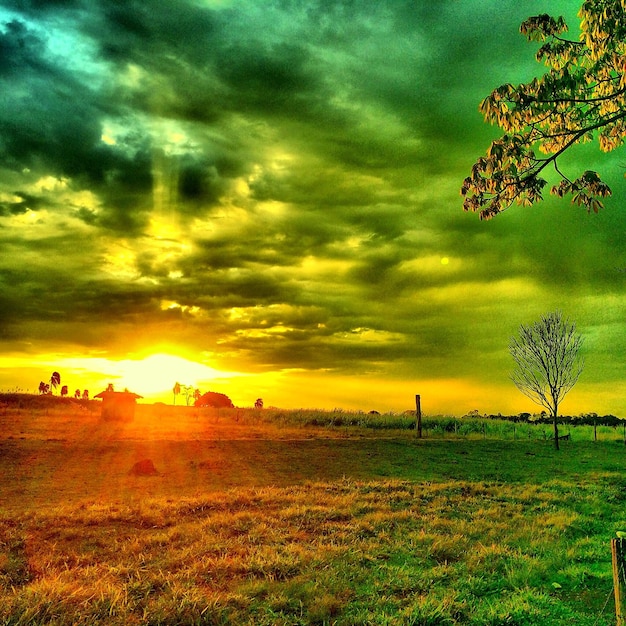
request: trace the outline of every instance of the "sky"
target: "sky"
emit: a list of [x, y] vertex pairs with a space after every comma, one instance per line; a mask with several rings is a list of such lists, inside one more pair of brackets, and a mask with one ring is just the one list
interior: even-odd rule
[[546, 70], [533, 59], [537, 47], [518, 33], [526, 17], [546, 12], [565, 15], [573, 37], [578, 37], [577, 2], [548, 0], [316, 0], [2, 0], [0, 10], [0, 390], [33, 392], [57, 370], [70, 389], [128, 388], [148, 400], [171, 402], [174, 382], [228, 395], [237, 406], [251, 406], [261, 397], [267, 407], [394, 411], [414, 409], [416, 393], [426, 414], [511, 413], [540, 410], [511, 383], [510, 337], [545, 313], [559, 309], [584, 337], [585, 371], [562, 405], [564, 412], [626, 415], [626, 186], [624, 153], [602, 154], [595, 143], [575, 149], [560, 165], [572, 177], [596, 168], [614, 191], [599, 214], [589, 214], [566, 199], [549, 199], [531, 208], [514, 207], [487, 223], [463, 211], [459, 188], [474, 162], [501, 132], [484, 122], [477, 106], [497, 85], [527, 81]]

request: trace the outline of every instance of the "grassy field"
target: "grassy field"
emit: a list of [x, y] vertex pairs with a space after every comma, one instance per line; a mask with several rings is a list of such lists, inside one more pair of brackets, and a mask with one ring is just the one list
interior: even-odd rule
[[[597, 442], [590, 427], [576, 428], [557, 454], [542, 427], [518, 424], [513, 437], [509, 424], [435, 428], [450, 418], [434, 418], [420, 441], [402, 420], [384, 416], [332, 415], [316, 412], [222, 411], [140, 405], [133, 423], [102, 422], [92, 403], [0, 403], [0, 624], [224, 624], [451, 625], [574, 624], [602, 626], [615, 623], [609, 541], [617, 529], [626, 529], [626, 450], [619, 431], [599, 429]], [[131, 471], [135, 462], [150, 458], [158, 473], [140, 476]]]

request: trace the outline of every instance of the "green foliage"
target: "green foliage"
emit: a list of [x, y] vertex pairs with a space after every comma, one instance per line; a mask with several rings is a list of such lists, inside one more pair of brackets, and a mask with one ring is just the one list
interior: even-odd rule
[[[233, 408], [233, 404], [230, 398], [222, 393], [208, 391], [195, 399], [195, 406], [203, 407], [226, 408]], [[185, 393], [187, 393], [187, 389], [193, 389], [185, 387]]]
[[602, 206], [600, 198], [611, 195], [611, 190], [594, 171], [586, 171], [576, 179], [569, 179], [558, 166], [558, 158], [575, 144], [590, 142], [597, 136], [600, 149], [606, 153], [622, 145], [626, 134], [626, 66], [623, 61], [626, 50], [626, 2], [609, 0], [585, 0], [579, 12], [581, 33], [579, 40], [564, 38], [567, 27], [562, 17], [554, 18], [546, 14], [532, 17], [521, 24], [520, 31], [531, 41], [542, 42], [535, 58], [549, 68], [547, 73], [525, 84], [500, 86], [484, 99], [479, 108], [488, 122], [498, 124], [506, 134], [492, 143], [485, 156], [478, 159], [462, 185], [461, 193], [464, 197], [464, 210], [480, 213], [481, 220], [491, 218], [515, 203], [528, 206], [542, 199], [546, 181], [542, 170], [551, 165], [562, 180], [551, 188], [551, 193], [559, 197], [570, 194], [574, 203], [596, 213]]

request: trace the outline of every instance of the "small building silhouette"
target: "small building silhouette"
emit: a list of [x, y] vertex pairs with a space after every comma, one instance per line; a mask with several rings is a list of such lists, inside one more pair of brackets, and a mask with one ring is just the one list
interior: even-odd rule
[[117, 392], [113, 390], [113, 386], [109, 385], [106, 390], [95, 395], [93, 398], [102, 399], [101, 417], [105, 420], [133, 421], [134, 417], [136, 404], [136, 400], [143, 397], [139, 395], [128, 391], [127, 389], [122, 392]]

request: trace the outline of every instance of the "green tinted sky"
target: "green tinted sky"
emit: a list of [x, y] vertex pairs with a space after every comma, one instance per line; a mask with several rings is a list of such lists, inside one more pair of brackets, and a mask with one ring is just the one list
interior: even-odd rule
[[[418, 392], [428, 412], [516, 412], [534, 408], [509, 382], [508, 340], [521, 323], [530, 323], [546, 311], [560, 308], [584, 334], [587, 367], [566, 408], [572, 412], [595, 411], [626, 415], [624, 374], [626, 185], [622, 153], [601, 154], [595, 145], [576, 150], [562, 165], [573, 174], [596, 167], [615, 190], [604, 211], [591, 217], [567, 200], [551, 200], [530, 209], [514, 208], [487, 224], [462, 211], [459, 189], [472, 164], [499, 132], [483, 123], [477, 103], [502, 82], [523, 82], [543, 70], [518, 28], [524, 18], [541, 12], [564, 13], [577, 37], [576, 2], [500, 0], [372, 1], [185, 1], [5, 0], [0, 11], [0, 320], [0, 387], [34, 389], [57, 368], [68, 385], [99, 391], [110, 381], [150, 396], [179, 382], [230, 394], [235, 404], [251, 405], [258, 396], [274, 406], [410, 409]], [[166, 360], [131, 377], [128, 364], [156, 354], [177, 355], [207, 368], [186, 369]]]

